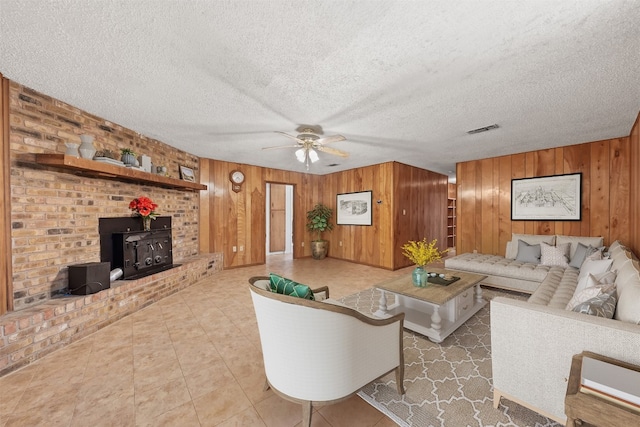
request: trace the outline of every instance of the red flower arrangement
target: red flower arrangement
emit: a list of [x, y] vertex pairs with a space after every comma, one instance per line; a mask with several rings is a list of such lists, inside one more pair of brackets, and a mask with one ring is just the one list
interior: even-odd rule
[[129, 209], [133, 211], [142, 217], [148, 217], [154, 220], [158, 214], [154, 210], [159, 206], [149, 198], [144, 196], [132, 200], [129, 205]]

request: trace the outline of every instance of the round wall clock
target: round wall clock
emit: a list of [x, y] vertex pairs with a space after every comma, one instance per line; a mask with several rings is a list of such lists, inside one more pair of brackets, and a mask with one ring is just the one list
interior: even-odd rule
[[241, 190], [241, 186], [245, 179], [245, 177], [244, 173], [238, 170], [230, 171], [229, 178], [232, 183], [232, 189], [234, 192], [238, 192]]

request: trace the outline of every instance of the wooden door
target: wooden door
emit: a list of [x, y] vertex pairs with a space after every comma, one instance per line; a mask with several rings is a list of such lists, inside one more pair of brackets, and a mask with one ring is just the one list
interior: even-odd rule
[[271, 184], [270, 187], [270, 235], [269, 250], [271, 252], [285, 252], [285, 238], [286, 234], [285, 230], [286, 222], [286, 186], [279, 184]]

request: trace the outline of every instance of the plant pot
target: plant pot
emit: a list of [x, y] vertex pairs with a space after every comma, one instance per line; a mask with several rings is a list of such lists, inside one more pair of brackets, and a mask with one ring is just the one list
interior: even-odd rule
[[325, 258], [327, 254], [328, 248], [328, 244], [329, 242], [325, 240], [320, 240], [322, 241], [312, 241], [311, 243], [312, 257], [315, 259], [320, 260]]

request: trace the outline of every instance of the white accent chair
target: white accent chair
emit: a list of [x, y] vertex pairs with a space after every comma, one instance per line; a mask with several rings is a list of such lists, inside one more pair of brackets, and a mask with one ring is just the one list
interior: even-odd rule
[[[258, 324], [267, 381], [266, 385], [282, 398], [302, 404], [302, 426], [310, 426], [313, 405], [336, 403], [349, 397], [374, 380], [395, 370], [395, 374], [398, 393], [404, 394], [403, 320], [404, 313], [385, 319], [372, 318], [329, 299], [324, 302], [303, 299], [274, 293], [269, 290], [269, 277], [260, 277], [249, 278], [251, 294]], [[324, 287], [313, 291], [315, 295], [324, 291], [328, 298], [328, 288]]]

